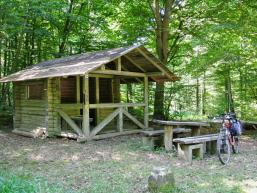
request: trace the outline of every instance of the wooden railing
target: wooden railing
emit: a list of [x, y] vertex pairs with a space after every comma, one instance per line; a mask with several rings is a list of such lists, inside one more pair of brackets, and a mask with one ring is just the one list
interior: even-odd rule
[[[127, 111], [124, 109], [127, 107], [131, 107], [140, 106], [144, 107], [146, 105], [142, 103], [133, 104], [135, 103], [120, 103], [112, 104], [106, 103], [104, 104], [92, 104], [91, 108], [112, 108], [119, 107], [111, 113], [94, 128], [90, 133], [86, 140], [94, 138], [103, 128], [107, 125], [117, 116], [118, 116], [118, 120], [117, 125], [119, 132], [123, 132], [123, 117], [124, 115], [130, 119], [134, 124], [143, 129], [147, 127], [143, 124], [136, 118]], [[72, 119], [72, 118], [67, 115], [62, 109], [72, 108], [72, 104], [64, 104], [60, 104], [62, 105], [58, 105], [57, 111], [59, 114], [67, 123], [78, 135], [81, 138], [86, 138], [85, 134], [76, 124]], [[77, 107], [80, 107], [79, 104], [73, 104]]]
[[[144, 107], [147, 105], [143, 103], [100, 103], [98, 104], [89, 104], [89, 108], [91, 109], [104, 108], [110, 108], [127, 107]], [[58, 104], [56, 107], [59, 109], [81, 109], [83, 108], [83, 104], [81, 103], [76, 103], [72, 104]]]

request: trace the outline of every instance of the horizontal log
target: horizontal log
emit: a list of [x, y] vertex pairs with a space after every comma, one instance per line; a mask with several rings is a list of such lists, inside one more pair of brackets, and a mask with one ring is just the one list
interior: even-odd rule
[[197, 122], [181, 121], [172, 121], [156, 120], [152, 120], [152, 122], [163, 125], [178, 126], [200, 126], [198, 127], [203, 126], [210, 127], [210, 123], [206, 122]]
[[210, 135], [205, 135], [192, 137], [180, 138], [173, 139], [173, 142], [175, 142], [183, 144], [193, 144], [202, 143], [210, 141], [214, 141], [218, 139], [218, 134], [208, 134]]
[[143, 103], [102, 103], [98, 104], [89, 104], [89, 108], [91, 109], [102, 108], [111, 108], [126, 107], [143, 107], [146, 105]]
[[124, 76], [139, 77], [145, 77], [146, 75], [145, 73], [133, 72], [124, 71], [108, 70], [97, 70], [92, 72], [95, 74], [108, 74], [115, 75]]

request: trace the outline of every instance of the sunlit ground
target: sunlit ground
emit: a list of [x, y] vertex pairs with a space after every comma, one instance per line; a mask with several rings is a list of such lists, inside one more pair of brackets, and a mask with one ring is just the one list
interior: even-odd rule
[[[229, 192], [233, 193], [240, 192], [254, 193], [257, 192], [257, 143], [256, 134], [242, 136], [241, 153], [237, 155], [233, 155], [230, 163], [226, 166], [221, 165], [215, 155], [206, 155], [203, 160], [193, 160], [193, 164], [191, 165], [171, 154], [166, 153], [162, 148], [153, 151], [146, 147], [142, 147], [141, 137], [138, 135], [119, 137], [106, 140], [94, 141], [82, 144], [75, 141], [61, 138], [43, 139], [45, 140], [27, 138], [0, 131], [0, 176], [2, 172], [2, 178], [7, 178], [12, 175], [25, 177], [26, 180], [35, 182], [36, 186], [40, 186], [42, 192], [88, 192], [92, 193], [105, 192], [147, 192], [147, 180], [153, 167], [158, 166], [164, 166], [173, 171], [176, 179], [176, 189], [172, 192], [200, 192], [204, 193], [221, 192]], [[45, 188], [54, 187], [51, 189], [45, 189]], [[47, 182], [47, 186], [43, 185]]]

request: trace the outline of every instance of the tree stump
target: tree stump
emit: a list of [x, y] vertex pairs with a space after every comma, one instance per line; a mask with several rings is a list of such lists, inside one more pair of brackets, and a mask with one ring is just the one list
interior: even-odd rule
[[150, 175], [148, 179], [148, 189], [150, 193], [166, 193], [171, 192], [171, 191], [175, 186], [175, 181], [173, 173], [167, 170], [166, 168], [162, 167], [157, 167], [159, 168], [154, 168]]

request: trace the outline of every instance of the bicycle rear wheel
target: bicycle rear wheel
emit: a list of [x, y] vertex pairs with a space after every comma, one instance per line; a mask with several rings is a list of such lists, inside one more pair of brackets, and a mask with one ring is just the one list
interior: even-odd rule
[[221, 163], [225, 165], [229, 162], [231, 153], [230, 146], [227, 135], [225, 134], [220, 133], [217, 140], [217, 151], [218, 157]]
[[237, 153], [235, 154], [239, 153], [239, 148], [240, 150], [239, 145], [239, 136], [234, 136], [234, 145], [232, 147], [233, 153]]

